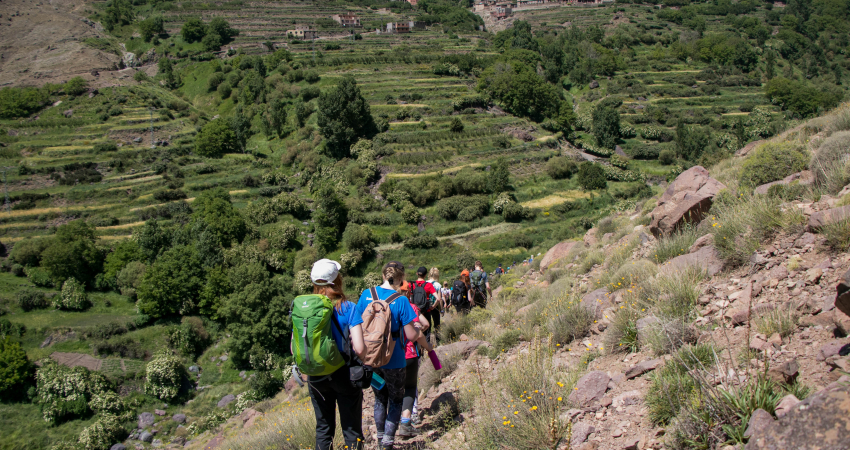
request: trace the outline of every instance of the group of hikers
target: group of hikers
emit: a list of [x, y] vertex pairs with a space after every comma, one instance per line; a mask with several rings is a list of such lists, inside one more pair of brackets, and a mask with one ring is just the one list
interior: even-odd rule
[[407, 281], [404, 264], [396, 261], [389, 262], [382, 269], [382, 284], [363, 290], [356, 304], [347, 299], [339, 262], [323, 259], [314, 263], [311, 272], [313, 293], [296, 297], [292, 308], [293, 337], [291, 350], [296, 363], [293, 373], [300, 384], [305, 374], [316, 419], [316, 450], [331, 450], [334, 437], [337, 408], [346, 449], [362, 449], [365, 443], [362, 428], [363, 390], [371, 386], [375, 396], [374, 415], [379, 449], [394, 449], [395, 436], [408, 437], [417, 436], [417, 385], [420, 357], [427, 353], [435, 368], [440, 369], [439, 360], [433, 350], [431, 335], [435, 344], [439, 343], [440, 316], [453, 305], [462, 314], [476, 306], [485, 307], [492, 294], [488, 277], [480, 261], [476, 261], [472, 271], [463, 270], [450, 289], [439, 282], [441, 272], [436, 268], [418, 267], [414, 281]]

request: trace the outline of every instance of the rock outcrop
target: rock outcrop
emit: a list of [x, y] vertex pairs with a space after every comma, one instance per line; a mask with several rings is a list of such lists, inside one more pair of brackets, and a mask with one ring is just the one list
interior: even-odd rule
[[761, 195], [766, 195], [771, 187], [775, 185], [788, 185], [795, 181], [802, 185], [811, 185], [814, 181], [814, 176], [811, 171], [805, 170], [804, 171], [793, 174], [783, 179], [761, 185], [755, 188], [754, 193]]
[[670, 185], [659, 200], [656, 207], [651, 214], [650, 230], [656, 238], [673, 232], [685, 222], [700, 222], [711, 206], [713, 199], [726, 186], [715, 179], [710, 177], [708, 171], [701, 166], [695, 166], [681, 174]]
[[542, 258], [540, 264], [540, 271], [543, 272], [551, 265], [567, 256], [573, 248], [573, 247], [579, 243], [575, 241], [565, 241], [556, 245], [547, 251]]

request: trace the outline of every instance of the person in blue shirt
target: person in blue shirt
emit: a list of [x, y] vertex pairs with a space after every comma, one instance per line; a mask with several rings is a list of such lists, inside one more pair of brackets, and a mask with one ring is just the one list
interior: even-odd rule
[[[405, 388], [406, 363], [405, 350], [406, 339], [414, 342], [420, 339], [421, 333], [413, 324], [417, 316], [406, 297], [402, 296], [390, 303], [391, 323], [391, 330], [393, 334], [399, 333], [400, 338], [396, 339], [390, 360], [386, 365], [372, 369], [385, 380], [385, 385], [381, 390], [373, 389], [375, 395], [374, 416], [377, 432], [378, 448], [382, 450], [393, 450], [395, 437], [401, 418]], [[385, 300], [400, 289], [405, 279], [404, 266], [395, 260], [385, 265], [382, 271], [384, 283], [374, 289], [380, 300]], [[361, 294], [350, 323], [352, 343], [358, 355], [364, 356], [365, 348], [362, 326], [364, 312], [373, 299], [369, 288]]]
[[[331, 375], [320, 377], [308, 377], [310, 395], [316, 420], [316, 450], [332, 450], [336, 424], [336, 408], [339, 409], [340, 424], [347, 449], [360, 450], [365, 442], [362, 429], [363, 391], [351, 385], [348, 365], [344, 365]], [[334, 304], [334, 320], [336, 324], [331, 326], [332, 336], [340, 352], [345, 355], [349, 352], [349, 343], [341, 331], [350, 329], [355, 307], [353, 303], [347, 300], [344, 291], [343, 277], [339, 272], [341, 266], [338, 262], [327, 259], [322, 259], [313, 264], [311, 275], [314, 294], [320, 294], [329, 298]]]

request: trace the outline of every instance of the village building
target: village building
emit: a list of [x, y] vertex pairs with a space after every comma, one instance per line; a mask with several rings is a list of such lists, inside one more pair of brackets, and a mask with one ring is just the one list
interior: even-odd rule
[[361, 22], [357, 15], [352, 13], [342, 14], [332, 15], [331, 18], [342, 26], [347, 27], [357, 28], [362, 27]]
[[318, 38], [318, 32], [309, 26], [296, 26], [296, 28], [291, 30], [286, 31], [288, 38], [294, 38], [304, 40], [310, 40]]

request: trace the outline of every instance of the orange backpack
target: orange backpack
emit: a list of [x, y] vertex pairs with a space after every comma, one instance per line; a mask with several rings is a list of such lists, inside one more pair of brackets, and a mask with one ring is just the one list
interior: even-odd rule
[[380, 299], [375, 288], [370, 288], [372, 300], [362, 314], [363, 323], [362, 327], [366, 350], [366, 354], [362, 361], [364, 365], [374, 368], [379, 368], [389, 363], [394, 349], [395, 339], [399, 338], [400, 332], [391, 332], [392, 316], [390, 309], [390, 304], [402, 295], [394, 293], [385, 300]]

